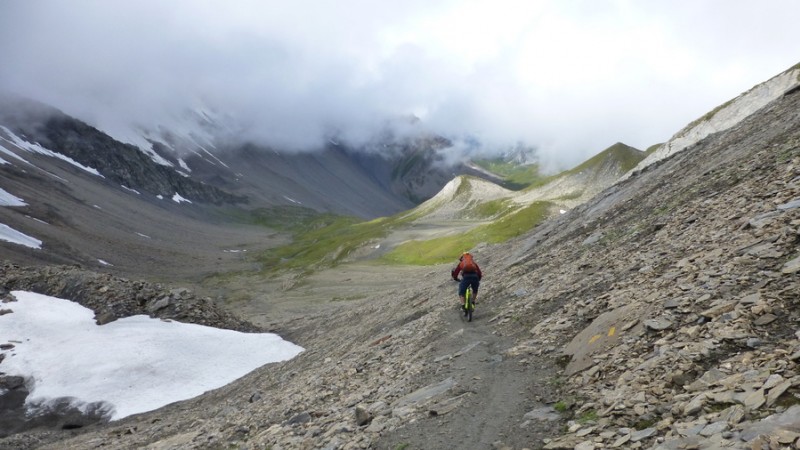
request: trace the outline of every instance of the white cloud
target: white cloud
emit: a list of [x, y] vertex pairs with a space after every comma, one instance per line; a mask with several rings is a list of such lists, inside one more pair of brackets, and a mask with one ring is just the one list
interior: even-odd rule
[[0, 87], [36, 96], [105, 129], [119, 129], [131, 122], [169, 124], [187, 107], [206, 106], [226, 113], [247, 126], [244, 136], [284, 148], [305, 148], [321, 145], [334, 130], [351, 139], [362, 139], [388, 119], [419, 113], [431, 130], [450, 136], [476, 135], [488, 144], [501, 145], [522, 141], [538, 146], [553, 159], [577, 161], [619, 140], [641, 148], [663, 140], [696, 117], [798, 62], [794, 32], [800, 4], [794, 0], [673, 2], [504, 0], [373, 2], [363, 0], [286, 2], [245, 0], [103, 2], [95, 0], [60, 2], [31, 0], [0, 3], [0, 53], [5, 56], [0, 72]]

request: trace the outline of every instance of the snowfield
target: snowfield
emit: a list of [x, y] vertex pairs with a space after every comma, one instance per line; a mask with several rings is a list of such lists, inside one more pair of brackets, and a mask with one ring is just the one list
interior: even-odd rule
[[48, 407], [69, 397], [73, 406], [85, 410], [96, 407], [99, 401], [111, 421], [155, 409], [170, 403], [195, 397], [209, 390], [223, 386], [265, 364], [288, 360], [302, 352], [303, 348], [286, 341], [273, 333], [246, 333], [203, 326], [155, 319], [142, 315], [125, 318], [100, 326], [95, 324], [93, 311], [71, 301], [24, 291], [12, 291], [18, 301], [0, 305], [0, 309], [11, 309], [12, 313], [0, 315], [0, 343], [13, 344], [13, 348], [3, 351], [5, 358], [0, 365], [0, 369], [7, 374], [25, 377], [30, 394], [25, 402], [30, 415], [47, 411]]

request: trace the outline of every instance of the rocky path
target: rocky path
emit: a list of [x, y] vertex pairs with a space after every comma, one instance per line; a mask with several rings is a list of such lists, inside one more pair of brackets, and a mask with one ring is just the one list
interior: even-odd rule
[[[425, 375], [432, 387], [438, 383], [452, 383], [452, 389], [429, 402], [427, 406], [428, 416], [411, 421], [398, 429], [381, 437], [375, 448], [390, 450], [398, 448], [417, 449], [487, 448], [527, 448], [552, 433], [553, 423], [562, 421], [563, 417], [543, 402], [554, 403], [555, 368], [541, 361], [533, 365], [527, 360], [515, 357], [507, 352], [514, 346], [514, 339], [497, 332], [493, 325], [498, 321], [497, 310], [504, 301], [500, 298], [492, 299], [493, 289], [485, 287], [473, 320], [469, 323], [454, 303], [442, 312], [442, 336], [432, 346], [432, 368]], [[536, 416], [536, 411], [543, 413], [542, 417]]]

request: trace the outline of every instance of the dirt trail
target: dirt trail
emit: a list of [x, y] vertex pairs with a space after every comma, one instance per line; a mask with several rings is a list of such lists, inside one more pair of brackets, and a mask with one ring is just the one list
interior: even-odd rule
[[[506, 445], [516, 448], [535, 447], [541, 445], [541, 439], [551, 434], [552, 423], [523, 420], [526, 413], [546, 405], [540, 401], [554, 402], [552, 381], [555, 374], [555, 368], [539, 361], [531, 366], [526, 360], [507, 356], [506, 352], [514, 345], [514, 339], [493, 331], [492, 324], [497, 321], [494, 313], [505, 300], [492, 297], [492, 289], [484, 289], [472, 322], [467, 322], [454, 300], [453, 305], [441, 314], [447, 329], [441, 339], [433, 345], [434, 359], [427, 383], [435, 383], [452, 378], [457, 384], [448, 395], [458, 405], [451, 411], [434, 403], [425, 419], [411, 422], [395, 431], [382, 436], [376, 448], [388, 450], [399, 448], [414, 449], [493, 448]], [[452, 287], [455, 298], [455, 282]], [[449, 404], [449, 400], [439, 404]]]

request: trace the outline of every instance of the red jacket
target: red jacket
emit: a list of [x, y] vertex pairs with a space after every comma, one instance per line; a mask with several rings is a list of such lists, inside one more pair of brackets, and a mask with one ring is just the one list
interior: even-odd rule
[[[458, 278], [459, 273], [462, 271], [463, 267], [463, 261], [460, 261], [456, 268], [454, 268], [451, 272], [452, 277], [457, 280]], [[479, 266], [476, 261], [475, 263], [473, 260], [476, 269], [474, 273], [476, 273], [480, 281], [481, 277], [482, 279], [482, 274], [481, 270]], [[464, 274], [467, 275], [466, 271]]]

